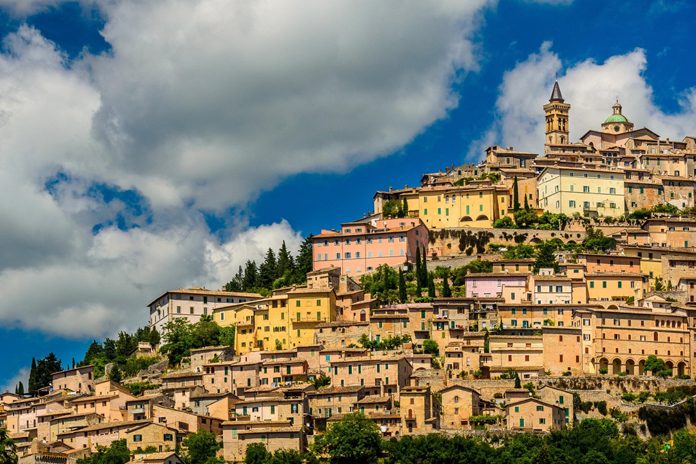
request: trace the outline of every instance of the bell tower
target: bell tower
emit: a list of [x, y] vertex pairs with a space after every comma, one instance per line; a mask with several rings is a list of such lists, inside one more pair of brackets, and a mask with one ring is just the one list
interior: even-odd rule
[[546, 127], [545, 132], [545, 144], [549, 145], [566, 144], [570, 143], [569, 132], [569, 112], [571, 105], [564, 102], [558, 82], [556, 81], [553, 88], [549, 102], [543, 106], [545, 114]]

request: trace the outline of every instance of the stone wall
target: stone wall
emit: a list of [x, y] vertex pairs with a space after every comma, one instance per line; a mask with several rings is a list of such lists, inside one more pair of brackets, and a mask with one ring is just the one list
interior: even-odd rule
[[[486, 248], [491, 244], [508, 245], [533, 244], [552, 239], [559, 239], [565, 243], [572, 242], [578, 243], [583, 241], [586, 235], [584, 230], [571, 231], [567, 230], [562, 231], [554, 230], [524, 229], [469, 228], [433, 230], [430, 233], [429, 256], [456, 256], [465, 254], [467, 249], [474, 240], [474, 236], [487, 236], [482, 241]], [[465, 246], [464, 250], [460, 250], [460, 241], [466, 241], [469, 246]], [[478, 251], [474, 245], [471, 255], [476, 255]]]

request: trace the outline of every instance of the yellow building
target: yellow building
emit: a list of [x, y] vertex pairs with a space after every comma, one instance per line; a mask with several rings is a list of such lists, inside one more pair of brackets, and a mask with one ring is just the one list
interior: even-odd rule
[[630, 298], [637, 300], [643, 297], [644, 290], [643, 277], [641, 273], [617, 272], [595, 272], [591, 273], [586, 273], [587, 289], [588, 298], [590, 302], [615, 302], [624, 301]]
[[429, 229], [472, 227], [491, 227], [493, 222], [501, 217], [505, 216], [510, 205], [508, 205], [509, 191], [505, 186], [486, 183], [474, 183], [469, 185], [457, 186], [445, 186], [425, 187], [419, 190], [419, 217]]
[[272, 296], [257, 301], [218, 308], [213, 311], [213, 320], [223, 327], [236, 326], [235, 353], [240, 354], [261, 350], [283, 350], [314, 343], [316, 325], [336, 321], [336, 295], [333, 287], [313, 288], [305, 286], [275, 290]]
[[290, 314], [290, 321], [288, 343], [284, 348], [293, 348], [297, 346], [313, 344], [315, 331], [318, 324], [336, 321], [336, 296], [333, 288], [313, 288], [301, 287], [288, 291], [288, 310]]
[[618, 170], [604, 169], [593, 167], [576, 167], [554, 166], [545, 168], [538, 177], [537, 184], [539, 207], [551, 213], [563, 213], [569, 216], [576, 214], [583, 216], [607, 216], [616, 217], [621, 216], [625, 213], [624, 196], [624, 173]]

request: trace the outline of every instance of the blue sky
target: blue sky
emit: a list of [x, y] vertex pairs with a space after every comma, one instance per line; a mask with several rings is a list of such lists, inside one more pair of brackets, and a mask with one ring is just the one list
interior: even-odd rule
[[[14, 152], [0, 152], [0, 180], [28, 177], [13, 188], [20, 212], [1, 209], [0, 245], [16, 251], [0, 255], [0, 273], [12, 294], [0, 312], [0, 348], [11, 355], [0, 358], [0, 386], [10, 383], [31, 360], [54, 350], [64, 362], [80, 358], [90, 340], [123, 328], [132, 329], [144, 323], [146, 298], [169, 287], [222, 282], [245, 258], [254, 258], [283, 239], [295, 247], [302, 236], [369, 212], [374, 190], [416, 184], [422, 173], [478, 158], [487, 142], [537, 150], [541, 107], [556, 76], [573, 108], [570, 119], [576, 137], [590, 126], [597, 127], [618, 95], [637, 127], [648, 126], [672, 138], [696, 134], [692, 23], [696, 8], [692, 2], [563, 2], [501, 1], [454, 13], [456, 22], [414, 11], [414, 20], [393, 27], [404, 37], [392, 42], [377, 32], [371, 17], [390, 12], [373, 11], [335, 17], [367, 28], [371, 45], [339, 48], [345, 55], [325, 69], [327, 58], [294, 48], [288, 69], [309, 69], [278, 84], [271, 68], [267, 88], [234, 77], [253, 67], [256, 80], [287, 55], [263, 56], [279, 47], [263, 48], [271, 38], [236, 45], [228, 70], [213, 65], [226, 55], [225, 47], [204, 62], [195, 52], [218, 46], [198, 39], [195, 21], [187, 24], [187, 12], [128, 5], [101, 7], [102, 3], [42, 1], [32, 11], [7, 0], [0, 16], [0, 32], [5, 39], [0, 70], [18, 79], [0, 83], [0, 115], [6, 112], [9, 124], [0, 125], [0, 140], [10, 138]], [[321, 48], [316, 37], [334, 38], [316, 14], [316, 35], [297, 39], [303, 49]], [[450, 62], [445, 49], [453, 43], [467, 52]], [[293, 38], [296, 28], [290, 20], [274, 26]], [[150, 26], [163, 42], [152, 44], [142, 30]], [[376, 108], [362, 102], [383, 94], [390, 96]], [[172, 38], [172, 54], [166, 43], [173, 23], [183, 32]], [[230, 92], [226, 105], [217, 106], [215, 91]], [[400, 99], [424, 111], [388, 107]], [[269, 116], [287, 111], [290, 116], [265, 126]], [[339, 29], [340, 44], [359, 38]], [[274, 100], [276, 87], [293, 91]], [[419, 24], [423, 20], [423, 36], [410, 37]], [[402, 74], [411, 78], [394, 84], [395, 90], [388, 84]], [[333, 75], [328, 84], [315, 76], [320, 74]], [[19, 93], [24, 81], [36, 86]], [[27, 95], [39, 94], [45, 107]], [[191, 52], [193, 65], [182, 64]], [[443, 72], [427, 74], [439, 65]]]

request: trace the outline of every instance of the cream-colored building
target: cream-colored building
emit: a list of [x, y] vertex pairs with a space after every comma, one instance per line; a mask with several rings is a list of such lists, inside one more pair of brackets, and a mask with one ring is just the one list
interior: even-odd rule
[[538, 178], [537, 184], [539, 207], [549, 212], [557, 214], [563, 213], [567, 215], [620, 217], [625, 213], [624, 188], [624, 173], [620, 170], [588, 166], [580, 167], [556, 166], [549, 166], [542, 171]]

